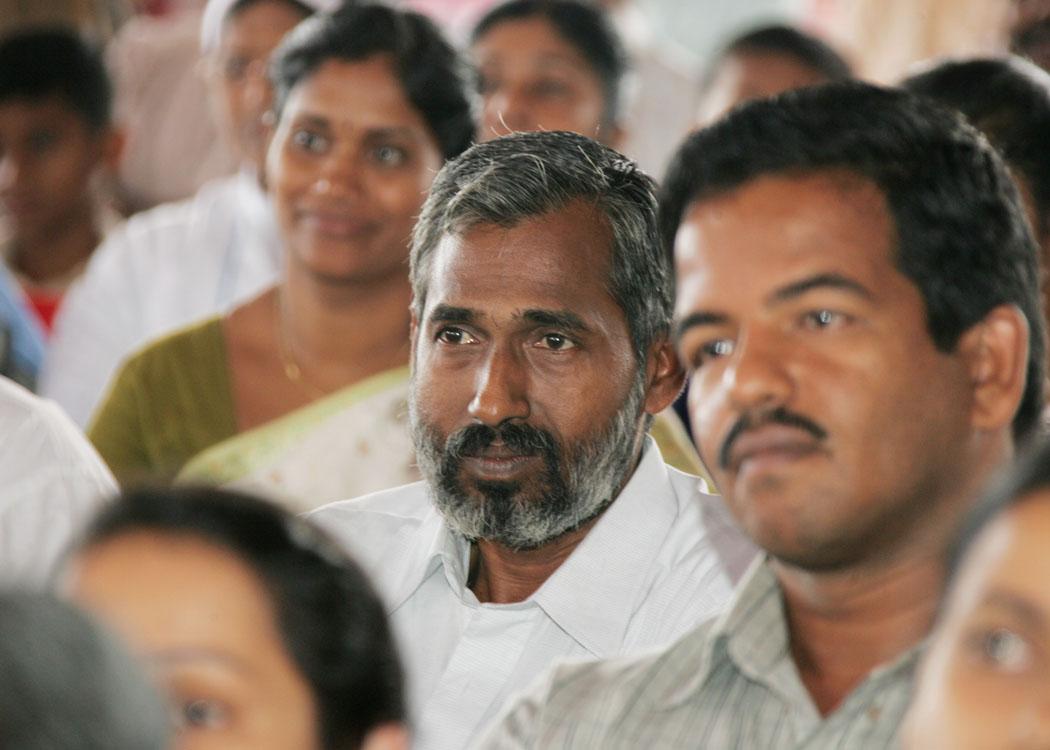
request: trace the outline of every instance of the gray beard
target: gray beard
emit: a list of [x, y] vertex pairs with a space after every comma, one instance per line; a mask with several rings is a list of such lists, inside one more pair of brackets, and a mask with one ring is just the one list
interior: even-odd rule
[[[420, 417], [413, 388], [409, 411], [417, 463], [428, 484], [433, 501], [451, 529], [469, 540], [489, 540], [515, 550], [535, 550], [578, 528], [602, 513], [613, 501], [632, 470], [644, 396], [644, 385], [640, 377], [632, 387], [626, 401], [601, 430], [584, 441], [566, 447], [549, 433], [526, 424], [495, 428], [473, 425], [443, 439], [438, 431]], [[510, 446], [521, 447], [543, 459], [544, 468], [525, 481], [498, 482], [465, 480], [461, 471], [464, 443], [486, 445], [498, 434]]]

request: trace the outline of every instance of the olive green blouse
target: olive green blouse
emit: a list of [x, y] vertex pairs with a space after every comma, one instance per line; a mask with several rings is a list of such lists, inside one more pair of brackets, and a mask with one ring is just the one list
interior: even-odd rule
[[214, 317], [175, 332], [149, 345], [124, 363], [88, 430], [88, 436], [122, 485], [144, 481], [170, 482], [187, 461], [205, 449], [237, 433], [225, 340], [222, 331], [221, 318]]

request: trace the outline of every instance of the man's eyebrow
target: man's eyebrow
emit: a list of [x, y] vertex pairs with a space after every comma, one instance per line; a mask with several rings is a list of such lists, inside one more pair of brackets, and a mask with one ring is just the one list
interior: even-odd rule
[[250, 667], [242, 660], [230, 654], [208, 648], [190, 647], [177, 647], [158, 650], [147, 654], [147, 659], [152, 662], [160, 664], [178, 664], [192, 662], [216, 662], [223, 663], [236, 671], [245, 672], [251, 672]]
[[874, 298], [872, 292], [862, 284], [846, 276], [835, 273], [821, 273], [791, 283], [775, 291], [770, 297], [771, 301], [778, 302], [787, 301], [798, 297], [812, 290], [828, 288], [850, 292], [869, 300]]
[[452, 323], [467, 324], [475, 321], [477, 317], [476, 313], [468, 308], [458, 307], [442, 304], [435, 306], [428, 317], [428, 322], [433, 323]]
[[569, 311], [563, 310], [529, 309], [522, 312], [522, 317], [527, 321], [540, 326], [555, 328], [571, 332], [583, 333], [590, 330], [581, 317]]
[[685, 334], [690, 328], [710, 325], [717, 325], [724, 324], [729, 319], [726, 315], [718, 313], [701, 311], [691, 313], [676, 323], [674, 331], [674, 339], [677, 343]]

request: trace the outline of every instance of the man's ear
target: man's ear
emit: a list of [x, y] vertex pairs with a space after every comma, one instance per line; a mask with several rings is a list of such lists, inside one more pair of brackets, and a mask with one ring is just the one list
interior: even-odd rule
[[971, 422], [975, 428], [989, 430], [1002, 428], [1012, 423], [1025, 389], [1029, 354], [1029, 325], [1024, 315], [1015, 305], [1005, 304], [994, 308], [980, 321], [961, 336], [957, 348], [966, 360], [973, 396]]
[[656, 415], [672, 404], [682, 390], [685, 380], [685, 373], [670, 341], [665, 338], [653, 343], [646, 361], [646, 382], [647, 388], [644, 404], [645, 412]]

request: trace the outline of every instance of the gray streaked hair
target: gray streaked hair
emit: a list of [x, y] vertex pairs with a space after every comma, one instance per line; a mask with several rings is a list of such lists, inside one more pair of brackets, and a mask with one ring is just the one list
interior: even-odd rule
[[669, 255], [662, 247], [658, 232], [653, 181], [624, 156], [588, 138], [569, 132], [535, 132], [515, 134], [477, 145], [445, 165], [434, 180], [414, 232], [410, 261], [410, 276], [414, 295], [413, 310], [421, 320], [426, 302], [432, 257], [443, 236], [461, 234], [480, 224], [508, 227], [562, 208], [574, 201], [591, 202], [606, 219], [613, 238], [608, 290], [624, 312], [639, 365], [643, 367], [651, 343], [668, 334], [673, 310], [673, 271]]

